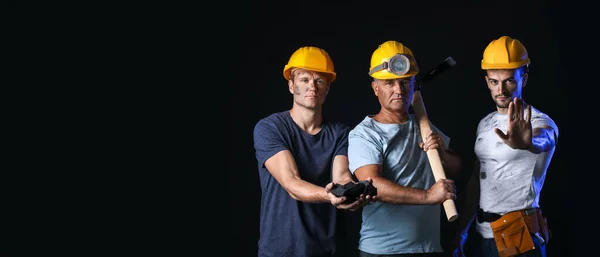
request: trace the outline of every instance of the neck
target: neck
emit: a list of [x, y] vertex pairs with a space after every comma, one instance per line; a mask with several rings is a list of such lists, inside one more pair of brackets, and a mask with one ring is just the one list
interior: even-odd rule
[[409, 119], [409, 114], [407, 110], [403, 111], [395, 112], [383, 109], [381, 109], [379, 113], [372, 118], [378, 122], [388, 124], [401, 124], [406, 123]]
[[322, 115], [322, 111], [320, 108], [316, 109], [309, 109], [295, 106], [290, 110], [290, 114], [293, 120], [301, 129], [310, 134], [315, 134], [319, 132], [322, 126], [323, 119]]

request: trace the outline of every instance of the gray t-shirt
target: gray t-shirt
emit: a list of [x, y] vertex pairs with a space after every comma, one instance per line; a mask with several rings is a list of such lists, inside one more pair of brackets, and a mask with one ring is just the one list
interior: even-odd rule
[[[493, 131], [495, 127], [506, 133], [508, 125], [507, 115], [493, 112], [481, 120], [477, 129], [477, 135], [474, 150], [480, 162], [480, 207], [483, 211], [503, 215], [512, 211], [539, 207], [539, 198], [546, 176], [546, 172], [555, 149], [537, 155], [527, 150], [514, 149], [505, 144], [499, 136]], [[558, 137], [558, 129], [552, 118], [532, 107], [532, 128], [543, 126], [548, 126], [554, 129], [556, 140]], [[476, 228], [484, 238], [494, 238], [489, 222], [476, 223]]]
[[[412, 113], [409, 120], [403, 124], [386, 124], [380, 123], [368, 116], [350, 132], [348, 153], [350, 170], [353, 174], [359, 167], [371, 164], [383, 165], [383, 177], [403, 186], [424, 189], [431, 188], [435, 181], [426, 153], [418, 144], [422, 141], [416, 117]], [[360, 232], [359, 250], [373, 254], [394, 254], [442, 252], [440, 241], [440, 213], [441, 205], [396, 205], [379, 202], [374, 202], [365, 206], [362, 212], [362, 224]], [[432, 124], [430, 128], [442, 136], [446, 149], [451, 140]]]

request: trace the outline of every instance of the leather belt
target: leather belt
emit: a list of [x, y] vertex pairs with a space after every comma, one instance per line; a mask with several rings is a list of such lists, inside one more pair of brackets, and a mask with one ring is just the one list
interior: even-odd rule
[[[480, 208], [478, 211], [477, 219], [479, 223], [486, 222], [493, 222], [497, 220], [502, 217], [502, 215], [495, 213], [489, 213], [484, 211]], [[526, 216], [535, 215], [536, 213], [537, 208], [533, 208], [529, 209], [521, 210], [521, 211], [525, 217]]]

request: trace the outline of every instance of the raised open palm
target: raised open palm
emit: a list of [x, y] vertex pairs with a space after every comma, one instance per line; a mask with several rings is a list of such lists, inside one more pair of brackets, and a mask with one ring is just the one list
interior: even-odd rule
[[508, 125], [506, 134], [496, 127], [494, 131], [503, 141], [507, 145], [514, 149], [526, 149], [530, 147], [532, 143], [531, 107], [531, 105], [527, 105], [527, 114], [523, 115], [524, 102], [522, 98], [515, 97], [508, 107]]

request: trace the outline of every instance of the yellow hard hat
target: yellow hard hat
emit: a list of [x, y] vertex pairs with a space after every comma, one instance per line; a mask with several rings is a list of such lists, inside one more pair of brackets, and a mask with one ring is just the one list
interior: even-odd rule
[[369, 75], [374, 78], [379, 79], [392, 79], [409, 77], [417, 75], [419, 71], [416, 61], [412, 52], [409, 48], [398, 42], [390, 40], [383, 43], [373, 52], [369, 70]]
[[327, 73], [331, 75], [330, 83], [336, 79], [336, 74], [334, 71], [334, 66], [332, 61], [330, 57], [326, 51], [320, 48], [312, 46], [304, 46], [295, 51], [290, 58], [288, 62], [285, 66], [283, 72], [284, 77], [289, 80], [291, 76], [291, 72], [292, 68], [300, 68], [317, 72]]
[[492, 41], [486, 48], [483, 54], [483, 58], [481, 62], [481, 68], [485, 70], [490, 69], [515, 69], [530, 63], [527, 51], [523, 44], [519, 41], [508, 36], [504, 36]]

